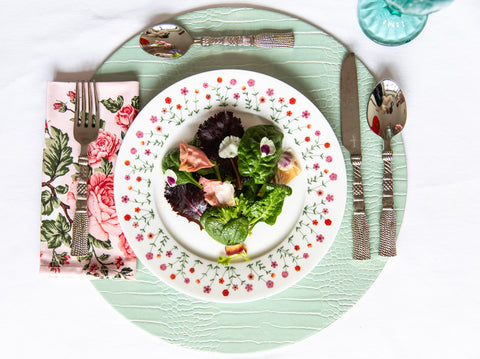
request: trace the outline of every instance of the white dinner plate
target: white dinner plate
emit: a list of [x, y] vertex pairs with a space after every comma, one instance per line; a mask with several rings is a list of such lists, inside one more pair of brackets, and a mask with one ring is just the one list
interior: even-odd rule
[[[115, 170], [115, 200], [118, 216], [127, 240], [139, 259], [153, 273], [166, 283], [179, 291], [207, 301], [230, 302], [241, 302], [259, 299], [282, 291], [306, 275], [323, 257], [334, 240], [343, 218], [347, 193], [345, 164], [340, 145], [329, 123], [311, 101], [286, 83], [261, 73], [229, 69], [200, 73], [179, 81], [161, 92], [146, 105], [131, 125], [122, 143]], [[283, 147], [293, 150], [302, 169], [301, 174], [288, 184], [292, 189], [292, 195], [286, 198], [282, 211], [273, 227], [263, 223], [257, 224], [246, 241], [249, 261], [232, 262], [226, 266], [217, 263], [218, 256], [225, 255], [224, 246], [210, 238], [197, 224], [177, 215], [171, 208], [164, 196], [165, 179], [161, 169], [161, 163], [164, 153], [184, 141], [189, 142], [194, 136], [200, 124], [216, 113], [227, 110], [240, 118], [245, 129], [255, 124], [276, 124], [284, 133]]]

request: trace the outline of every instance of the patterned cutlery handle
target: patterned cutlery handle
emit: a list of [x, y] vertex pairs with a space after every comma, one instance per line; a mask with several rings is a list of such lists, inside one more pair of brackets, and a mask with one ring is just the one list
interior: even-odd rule
[[76, 210], [73, 221], [73, 231], [71, 251], [72, 256], [84, 256], [88, 254], [88, 226], [87, 203], [87, 190], [88, 168], [88, 157], [84, 155], [80, 155], [78, 159], [80, 169], [79, 174], [77, 191]]
[[353, 167], [353, 204], [354, 210], [352, 222], [353, 246], [353, 259], [358, 260], [365, 260], [370, 259], [369, 232], [369, 228], [368, 219], [365, 212], [364, 192], [363, 187], [361, 171], [362, 157], [359, 155], [350, 157]]
[[251, 46], [263, 48], [294, 48], [294, 35], [291, 31], [286, 33], [264, 33], [253, 36], [236, 36], [214, 37], [202, 37], [199, 43], [203, 46], [219, 45], [230, 46]]
[[384, 172], [383, 179], [383, 206], [380, 221], [380, 234], [379, 255], [387, 257], [391, 257], [396, 256], [396, 216], [394, 208], [393, 176], [391, 163], [392, 161], [393, 153], [390, 149], [386, 151], [383, 151]]

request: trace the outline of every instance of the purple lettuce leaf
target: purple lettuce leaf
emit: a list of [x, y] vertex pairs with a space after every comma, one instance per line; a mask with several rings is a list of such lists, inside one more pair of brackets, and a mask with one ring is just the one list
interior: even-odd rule
[[204, 191], [193, 184], [187, 183], [188, 184], [179, 185], [171, 187], [167, 184], [165, 187], [165, 197], [172, 208], [177, 214], [184, 217], [189, 221], [197, 223], [202, 228], [200, 224], [200, 219], [202, 215], [208, 207], [208, 205], [204, 198]]
[[[200, 147], [209, 158], [214, 161], [230, 176], [235, 177], [235, 171], [232, 165], [232, 159], [226, 159], [219, 157], [219, 147], [224, 138], [228, 136], [235, 136], [241, 138], [244, 133], [244, 129], [239, 118], [233, 116], [233, 113], [228, 111], [222, 111], [213, 116], [212, 116], [199, 126], [197, 133], [197, 137], [200, 144]], [[236, 159], [234, 159], [233, 163], [236, 164]]]

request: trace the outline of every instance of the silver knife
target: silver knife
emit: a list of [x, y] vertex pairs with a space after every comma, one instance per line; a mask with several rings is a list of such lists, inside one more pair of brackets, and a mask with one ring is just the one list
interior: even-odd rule
[[370, 259], [369, 234], [369, 230], [368, 219], [365, 212], [365, 207], [363, 186], [361, 172], [362, 157], [361, 152], [361, 141], [358, 90], [356, 61], [354, 53], [350, 53], [345, 56], [342, 64], [340, 80], [341, 124], [342, 142], [350, 153], [353, 170], [353, 215], [352, 224], [353, 246], [353, 259], [360, 260]]

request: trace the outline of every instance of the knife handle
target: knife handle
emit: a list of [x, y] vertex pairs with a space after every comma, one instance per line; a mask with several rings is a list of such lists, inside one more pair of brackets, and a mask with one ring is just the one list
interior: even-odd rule
[[383, 186], [382, 211], [380, 219], [380, 234], [379, 255], [387, 257], [391, 257], [396, 256], [396, 216], [394, 208], [393, 174], [391, 165], [393, 154], [392, 150], [385, 150], [382, 155], [384, 165]]
[[362, 158], [361, 155], [352, 155], [351, 160], [353, 168], [353, 208], [354, 210], [352, 222], [353, 248], [353, 259], [358, 260], [365, 260], [370, 259], [369, 232], [369, 228], [368, 219], [365, 212], [364, 192], [363, 187], [361, 171]]

